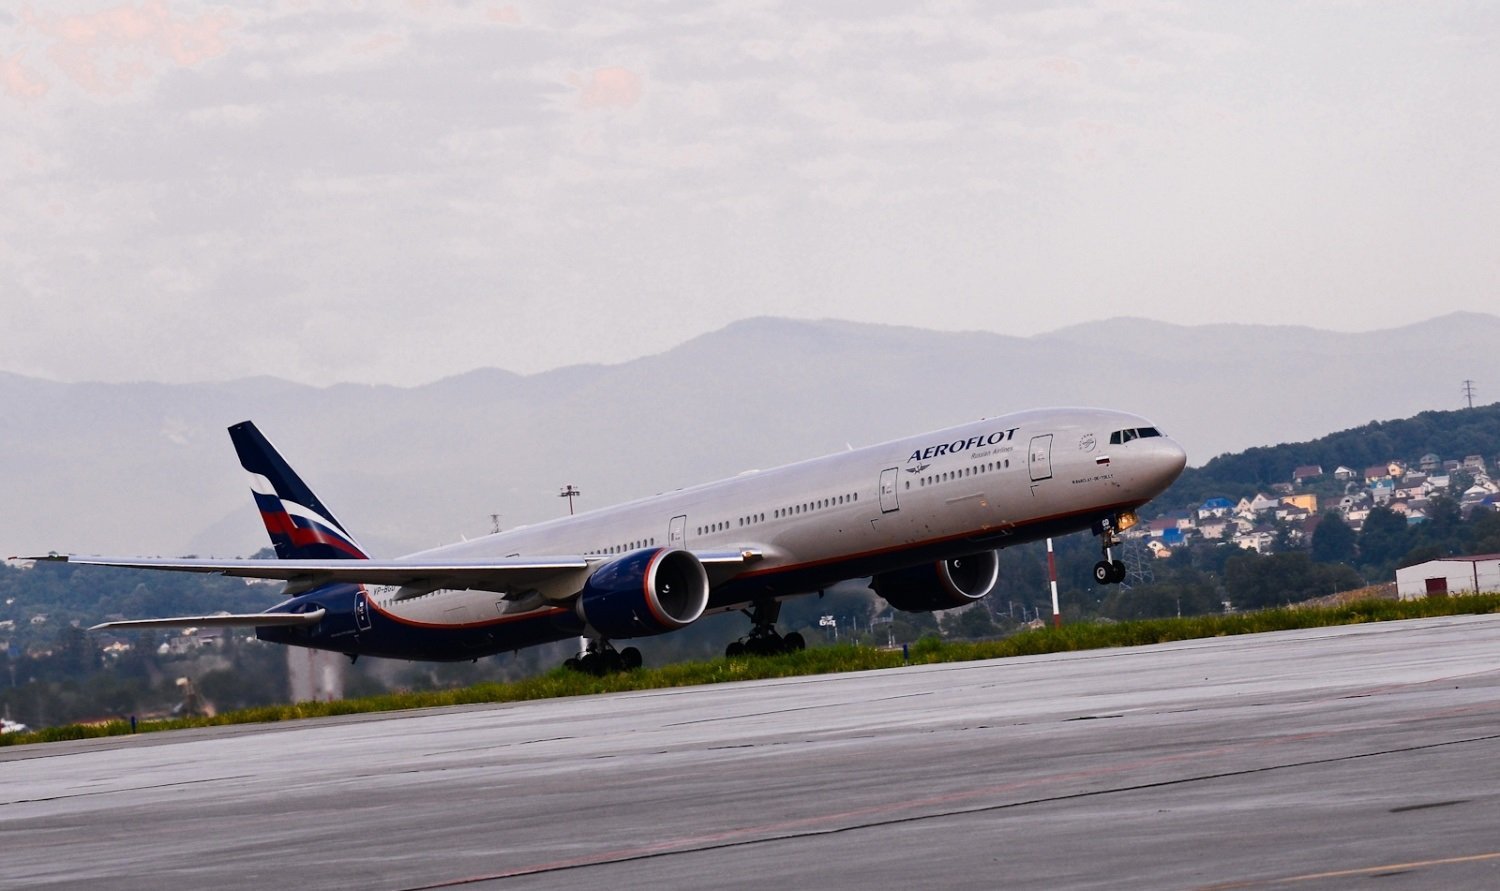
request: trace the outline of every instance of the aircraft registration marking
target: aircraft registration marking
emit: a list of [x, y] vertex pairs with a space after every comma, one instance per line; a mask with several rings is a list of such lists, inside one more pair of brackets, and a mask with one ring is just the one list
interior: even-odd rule
[[1076, 485], [1109, 480], [1114, 479], [1114, 474], [1110, 473], [1106, 474], [1101, 474], [1072, 480], [1070, 484]]

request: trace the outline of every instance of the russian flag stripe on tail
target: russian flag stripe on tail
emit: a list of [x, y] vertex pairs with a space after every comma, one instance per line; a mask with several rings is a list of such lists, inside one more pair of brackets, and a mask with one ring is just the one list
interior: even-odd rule
[[252, 493], [277, 555], [281, 559], [369, 559], [367, 555], [332, 513], [302, 480], [252, 422], [246, 421], [227, 428], [243, 468], [250, 474]]

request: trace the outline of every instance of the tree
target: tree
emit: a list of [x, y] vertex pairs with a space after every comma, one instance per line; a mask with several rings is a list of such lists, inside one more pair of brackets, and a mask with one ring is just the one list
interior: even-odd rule
[[1445, 495], [1438, 495], [1430, 499], [1426, 510], [1427, 520], [1418, 527], [1418, 537], [1437, 546], [1446, 554], [1456, 553], [1460, 529], [1463, 523], [1462, 512], [1459, 502], [1453, 498]]
[[1293, 550], [1293, 527], [1287, 521], [1278, 519], [1273, 524], [1275, 531], [1275, 537], [1273, 546], [1276, 553], [1285, 553]]
[[1438, 559], [1445, 556], [1443, 549], [1436, 544], [1426, 543], [1415, 547], [1400, 559], [1397, 564], [1397, 568], [1404, 568]]
[[1128, 588], [1117, 588], [1111, 592], [1100, 609], [1105, 616], [1121, 620], [1208, 614], [1221, 609], [1221, 600], [1215, 580], [1207, 573], [1191, 568], [1186, 568], [1161, 574], [1155, 583]]
[[1465, 537], [1465, 551], [1471, 555], [1500, 553], [1500, 511], [1480, 507], [1474, 510], [1471, 514]]
[[1367, 577], [1387, 577], [1393, 569], [1396, 562], [1412, 548], [1412, 537], [1406, 518], [1384, 506], [1372, 509], [1365, 521], [1358, 540], [1359, 563], [1372, 569], [1366, 573]]
[[1349, 566], [1340, 564], [1314, 564], [1306, 553], [1299, 552], [1260, 557], [1250, 553], [1231, 558], [1226, 565], [1225, 586], [1232, 603], [1239, 608], [1261, 608], [1288, 604], [1361, 587], [1365, 584], [1359, 573]]
[[963, 610], [956, 616], [944, 620], [942, 624], [951, 636], [968, 640], [992, 638], [998, 635], [998, 630], [983, 604], [977, 604]]
[[1313, 561], [1319, 563], [1340, 563], [1353, 564], [1356, 552], [1356, 535], [1338, 512], [1330, 511], [1324, 513], [1313, 534], [1310, 554]]
[[70, 625], [63, 628], [58, 632], [54, 659], [59, 675], [66, 677], [77, 677], [93, 671], [99, 666], [99, 652], [89, 641], [85, 631], [79, 627]]

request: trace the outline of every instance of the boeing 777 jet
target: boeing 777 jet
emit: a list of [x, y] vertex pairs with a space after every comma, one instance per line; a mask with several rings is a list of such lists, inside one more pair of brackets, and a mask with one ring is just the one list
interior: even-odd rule
[[248, 625], [263, 640], [342, 653], [414, 660], [459, 661], [580, 636], [590, 640], [581, 667], [600, 670], [641, 664], [637, 648], [616, 650], [612, 642], [676, 631], [711, 611], [744, 611], [751, 620], [750, 634], [728, 651], [764, 653], [801, 648], [800, 635], [778, 633], [775, 626], [781, 600], [868, 576], [875, 591], [898, 610], [931, 612], [969, 604], [991, 593], [998, 581], [998, 548], [1089, 529], [1100, 539], [1102, 555], [1093, 572], [1101, 584], [1123, 581], [1125, 566], [1110, 553], [1137, 509], [1167, 488], [1186, 466], [1184, 450], [1145, 418], [1114, 410], [1058, 408], [1018, 412], [720, 481], [391, 559], [373, 559], [250, 421], [228, 428], [278, 558], [219, 560], [66, 556], [41, 558], [93, 565], [207, 573], [286, 581], [283, 601], [261, 613], [106, 622], [95, 629]]

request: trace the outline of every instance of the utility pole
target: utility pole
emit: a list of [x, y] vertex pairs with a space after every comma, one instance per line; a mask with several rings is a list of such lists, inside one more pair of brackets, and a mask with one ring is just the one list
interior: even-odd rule
[[1463, 383], [1463, 392], [1466, 399], [1468, 408], [1472, 409], [1474, 405], [1474, 380], [1465, 379]]
[[560, 497], [568, 498], [569, 512], [571, 517], [574, 513], [574, 498], [581, 495], [581, 491], [571, 484], [567, 484], [560, 492]]
[[1060, 628], [1062, 624], [1059, 603], [1056, 565], [1052, 538], [1046, 538], [1048, 570], [1052, 608], [1053, 626]]

